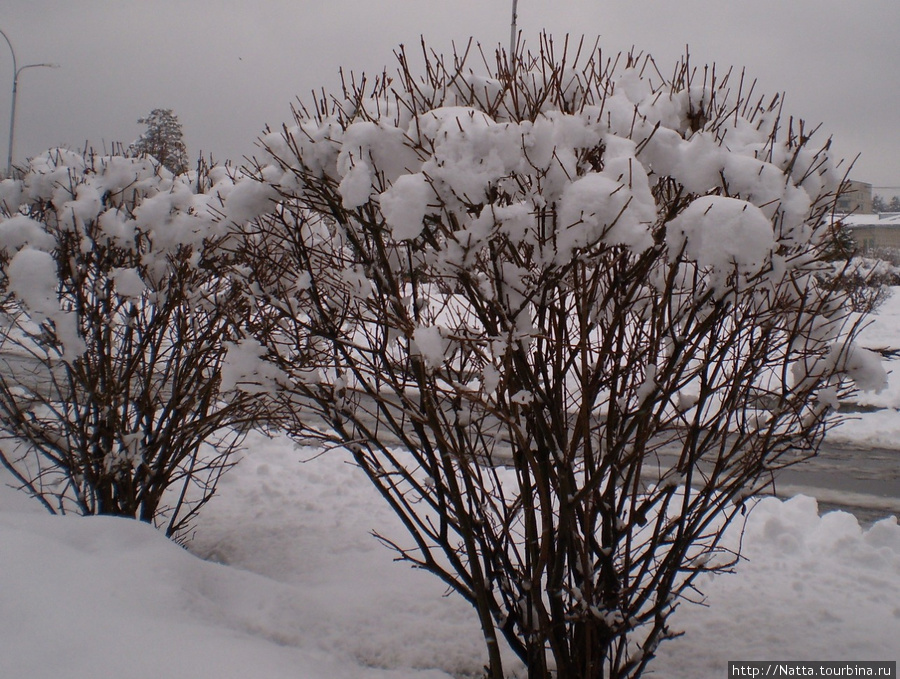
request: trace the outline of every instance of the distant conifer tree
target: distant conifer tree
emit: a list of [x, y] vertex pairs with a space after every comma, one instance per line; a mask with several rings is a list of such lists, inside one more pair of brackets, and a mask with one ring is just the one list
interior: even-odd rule
[[181, 123], [171, 109], [153, 109], [147, 117], [138, 119], [138, 123], [146, 125], [147, 129], [131, 146], [132, 155], [150, 155], [175, 174], [179, 174], [187, 170], [188, 162], [186, 147], [184, 143]]

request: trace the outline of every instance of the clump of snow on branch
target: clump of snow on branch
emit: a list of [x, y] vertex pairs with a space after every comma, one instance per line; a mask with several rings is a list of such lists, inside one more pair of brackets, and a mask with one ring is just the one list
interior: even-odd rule
[[705, 196], [695, 200], [675, 219], [668, 225], [667, 243], [671, 251], [679, 252], [683, 247], [687, 254], [701, 266], [726, 271], [735, 266], [740, 272], [751, 273], [758, 271], [771, 257], [776, 247], [776, 243], [770, 218], [758, 207], [750, 202], [721, 196]]
[[247, 393], [274, 393], [282, 383], [283, 376], [272, 364], [264, 361], [265, 349], [259, 342], [251, 338], [247, 338], [238, 342], [227, 343], [225, 357], [222, 364], [220, 389], [224, 392], [230, 392], [238, 389]]

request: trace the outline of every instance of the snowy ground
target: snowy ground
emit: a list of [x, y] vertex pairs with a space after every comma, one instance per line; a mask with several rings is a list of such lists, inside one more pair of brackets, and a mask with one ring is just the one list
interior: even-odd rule
[[[483, 662], [482, 641], [471, 610], [428, 575], [392, 561], [392, 554], [369, 535], [372, 529], [400, 531], [394, 519], [358, 471], [338, 451], [316, 456], [316, 451], [294, 448], [287, 440], [253, 436], [242, 464], [222, 480], [219, 496], [204, 510], [186, 551], [146, 525], [122, 519], [49, 517], [33, 501], [3, 486], [0, 493], [0, 678], [244, 679], [428, 679], [478, 675]], [[815, 500], [800, 495], [788, 501], [766, 498], [750, 513], [743, 539], [745, 560], [736, 573], [701, 582], [706, 606], [682, 604], [675, 621], [687, 635], [662, 646], [650, 676], [698, 679], [726, 677], [727, 660], [900, 660], [900, 527], [894, 517], [861, 527], [855, 516], [840, 511], [819, 515]], [[833, 439], [900, 450], [900, 377], [894, 377], [888, 390], [859, 402], [884, 408], [844, 424], [831, 435]], [[900, 347], [900, 294], [894, 294], [865, 336], [870, 347]]]

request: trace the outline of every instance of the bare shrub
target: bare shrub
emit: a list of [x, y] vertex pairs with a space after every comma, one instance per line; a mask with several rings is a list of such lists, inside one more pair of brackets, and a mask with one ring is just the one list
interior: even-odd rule
[[744, 510], [744, 500], [770, 483], [776, 470], [816, 454], [829, 408], [849, 387], [842, 373], [850, 365], [863, 385], [884, 378], [872, 356], [851, 346], [854, 326], [843, 292], [816, 283], [827, 238], [818, 226], [831, 207], [839, 180], [825, 150], [810, 146], [811, 131], [801, 122], [781, 120], [779, 99], [759, 99], [741, 75], [680, 64], [664, 78], [650, 58], [632, 54], [607, 61], [598, 51], [560, 49], [545, 37], [537, 54], [501, 55], [483, 77], [470, 70], [464, 54], [449, 61], [428, 52], [419, 78], [401, 50], [399, 74], [351, 81], [343, 93], [296, 112], [294, 124], [263, 138], [259, 180], [282, 195], [277, 211], [247, 226], [245, 246], [256, 309], [248, 321], [268, 360], [291, 379], [283, 400], [295, 437], [346, 446], [410, 533], [408, 542], [381, 536], [406, 561], [433, 573], [474, 606], [484, 632], [490, 678], [504, 677], [501, 638], [527, 666], [529, 677], [637, 677], [662, 641], [679, 635], [669, 619], [680, 602], [694, 597], [697, 575], [733, 568], [739, 555], [720, 546], [723, 528]]
[[860, 313], [871, 313], [877, 310], [891, 294], [890, 288], [900, 283], [900, 272], [897, 268], [897, 252], [890, 248], [882, 248], [871, 252], [867, 252], [868, 256], [860, 256], [858, 245], [854, 239], [850, 229], [841, 221], [834, 222], [832, 217], [829, 243], [823, 254], [823, 259], [832, 263], [818, 275], [820, 285], [838, 291], [845, 296], [851, 309]]
[[241, 286], [227, 275], [229, 263], [220, 247], [229, 234], [213, 223], [222, 204], [217, 195], [203, 195], [213, 187], [209, 169], [176, 179], [153, 161], [121, 157], [97, 157], [56, 150], [35, 159], [21, 182], [6, 185], [0, 232], [0, 279], [3, 332], [0, 354], [0, 461], [25, 489], [53, 513], [116, 514], [158, 524], [171, 536], [183, 530], [214, 492], [220, 475], [232, 465], [243, 434], [235, 426], [245, 426], [259, 415], [250, 396], [236, 391], [226, 401], [220, 389], [220, 373], [229, 343], [238, 339], [233, 321], [242, 303]]
[[892, 294], [891, 288], [900, 282], [897, 269], [886, 261], [880, 259], [861, 257], [854, 257], [848, 260], [832, 262], [831, 269], [819, 275], [821, 287], [832, 289], [845, 296], [849, 308], [856, 312], [868, 314], [876, 311]]

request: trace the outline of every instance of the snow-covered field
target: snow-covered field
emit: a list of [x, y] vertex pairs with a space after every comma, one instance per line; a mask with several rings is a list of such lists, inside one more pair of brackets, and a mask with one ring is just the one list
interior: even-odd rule
[[[286, 439], [251, 436], [244, 459], [220, 484], [219, 493], [202, 514], [186, 550], [139, 522], [109, 518], [50, 517], [33, 501], [7, 487], [0, 488], [0, 678], [193, 679], [208, 677], [219, 679], [436, 679], [449, 676], [478, 677], [484, 660], [479, 630], [467, 603], [446, 594], [437, 579], [393, 561], [393, 555], [370, 535], [371, 529], [402, 536], [390, 512], [343, 452], [296, 449]], [[900, 529], [894, 517], [861, 527], [853, 515], [841, 512], [819, 514], [815, 499], [801, 495], [787, 501], [765, 498], [750, 512], [743, 535], [743, 560], [736, 573], [700, 582], [704, 606], [683, 603], [674, 620], [686, 636], [662, 645], [651, 676], [698, 679], [726, 677], [727, 660], [898, 660], [900, 655]], [[892, 377], [889, 389], [859, 401], [886, 408], [846, 423], [830, 435], [836, 440], [900, 449], [900, 378]], [[863, 341], [869, 347], [900, 347], [900, 296], [898, 292], [883, 308]], [[734, 526], [729, 539], [737, 542], [741, 526]]]

